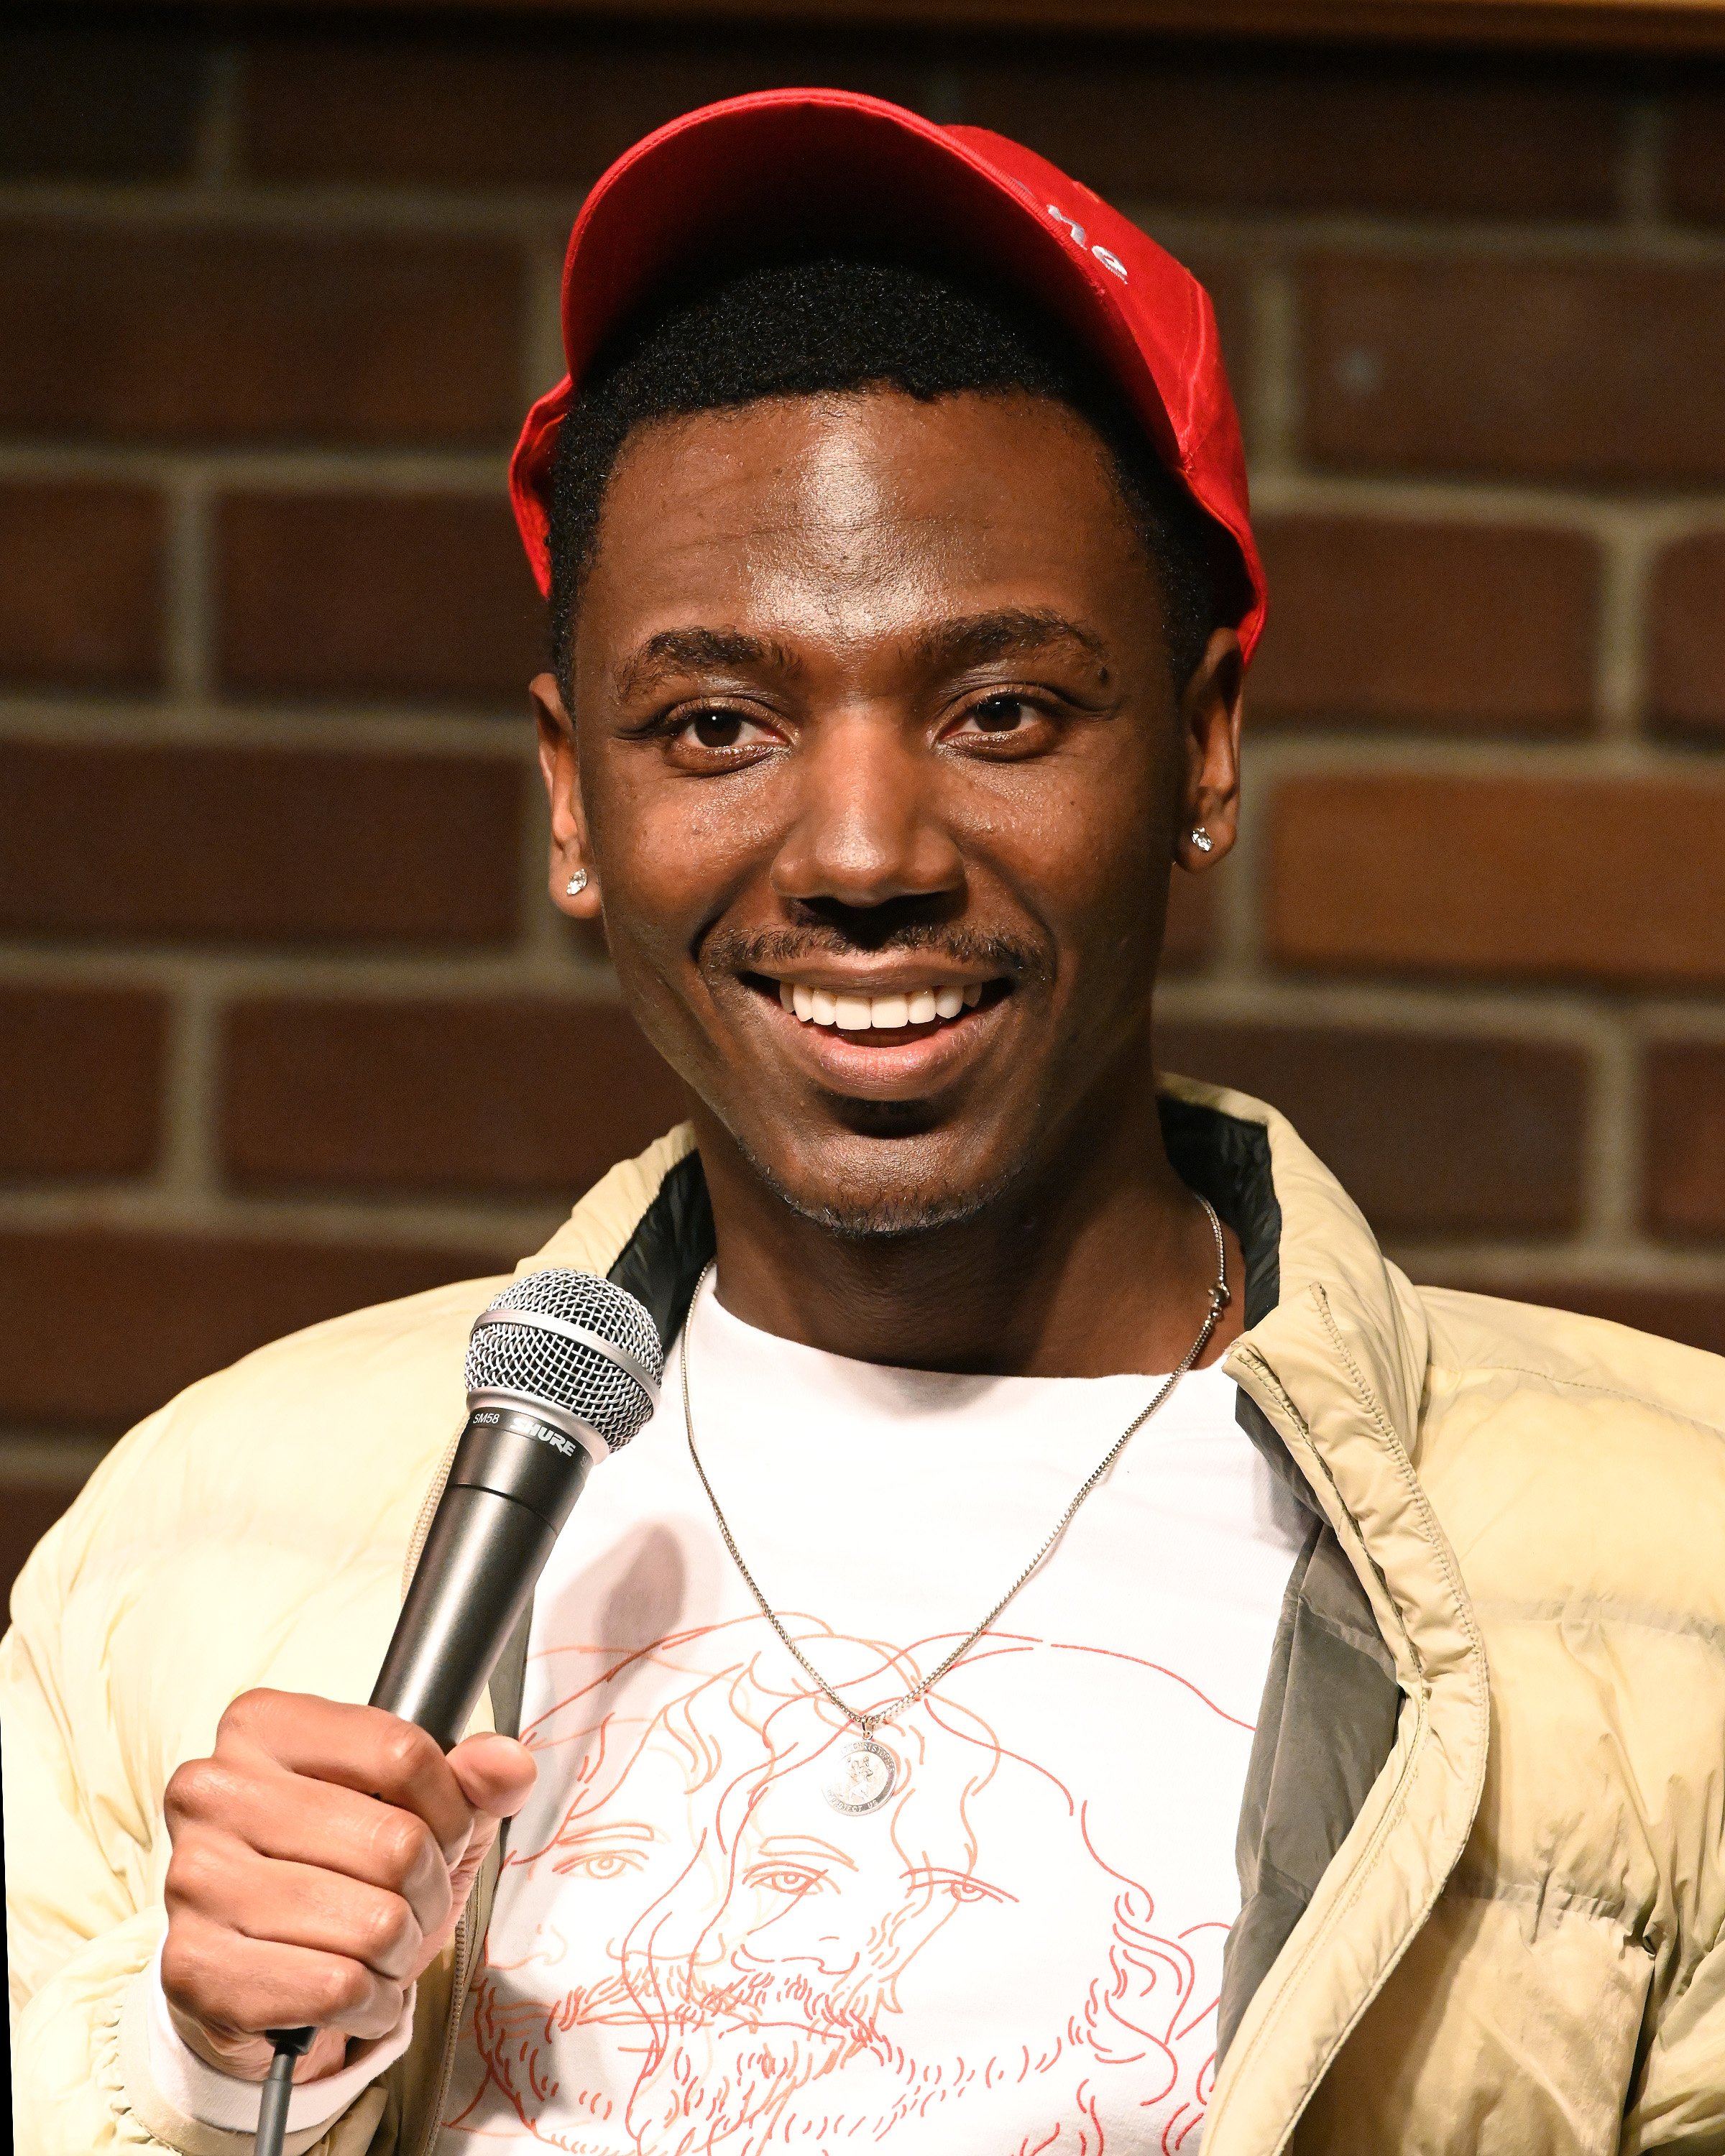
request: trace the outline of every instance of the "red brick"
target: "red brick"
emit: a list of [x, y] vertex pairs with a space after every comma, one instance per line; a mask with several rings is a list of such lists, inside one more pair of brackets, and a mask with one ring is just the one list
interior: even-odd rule
[[521, 264], [507, 246], [458, 236], [408, 237], [18, 223], [0, 229], [0, 429], [108, 439], [260, 443], [299, 440], [500, 444], [512, 435], [521, 417], [518, 341], [523, 309]]
[[1303, 270], [1306, 439], [1312, 456], [1329, 465], [1634, 484], [1707, 483], [1725, 476], [1725, 403], [1717, 392], [1725, 368], [1725, 270], [1612, 260], [1428, 258], [1398, 260], [1328, 254], [1311, 259]]
[[1445, 1284], [1471, 1288], [1483, 1294], [1594, 1317], [1719, 1355], [1725, 1355], [1725, 1293], [1624, 1282], [1566, 1279], [1530, 1270], [1526, 1277], [1508, 1284], [1457, 1279]]
[[[350, 1310], [511, 1266], [516, 1256], [443, 1249], [101, 1231], [95, 1229], [0, 1232], [0, 1419], [18, 1424], [114, 1432], [154, 1409], [183, 1387], [269, 1341]], [[43, 1342], [67, 1337], [68, 1313], [90, 1313], [76, 1353], [45, 1353]]]
[[1651, 1226], [1675, 1236], [1725, 1238], [1725, 1043], [1662, 1044], [1648, 1053], [1645, 1081], [1646, 1219]]
[[1400, 69], [1339, 62], [1262, 62], [1233, 50], [1217, 60], [1134, 59], [1110, 47], [1086, 58], [1040, 51], [1004, 64], [961, 67], [963, 117], [1024, 141], [1106, 195], [1183, 208], [1537, 218], [1604, 216], [1612, 211], [1620, 121], [1615, 100], [1598, 90], [1450, 69], [1427, 58]]
[[1548, 1234], [1573, 1228], [1580, 1218], [1587, 1078], [1584, 1058], [1568, 1049], [1496, 1040], [1376, 1031], [1188, 1024], [1159, 1027], [1157, 1059], [1166, 1068], [1235, 1086], [1276, 1106], [1337, 1175], [1379, 1232]]
[[179, 25], [74, 27], [63, 23], [54, 28], [0, 33], [0, 177], [27, 179], [162, 180], [184, 174], [191, 165], [198, 103], [207, 72], [207, 58]]
[[15, 741], [0, 745], [0, 797], [8, 803], [8, 841], [0, 850], [0, 927], [140, 937], [482, 942], [504, 938], [513, 927], [524, 773], [514, 760], [157, 747], [78, 747]]
[[1725, 533], [1707, 533], [1687, 539], [1665, 551], [1656, 568], [1649, 598], [1649, 652], [1651, 718], [1657, 730], [1676, 736], [1718, 739], [1725, 735]]
[[560, 29], [527, 38], [389, 33], [370, 38], [320, 37], [260, 40], [248, 59], [243, 95], [243, 158], [252, 172], [274, 181], [583, 187], [638, 138], [682, 111], [749, 90], [816, 82], [865, 90], [903, 103], [916, 103], [920, 71], [875, 37], [811, 38], [788, 28], [766, 38], [683, 29], [671, 35]]
[[134, 992], [16, 985], [0, 988], [0, 1175], [23, 1178], [122, 1175], [146, 1170], [157, 1157], [167, 1009], [161, 997]]
[[1253, 671], [1249, 708], [1253, 720], [1306, 725], [1560, 734], [1584, 730], [1591, 715], [1599, 580], [1598, 550], [1589, 537], [1548, 529], [1303, 515], [1263, 520], [1258, 528], [1273, 598], [1270, 626]]
[[1712, 224], [1725, 223], [1725, 95], [1717, 91], [1671, 100], [1668, 112], [1665, 183], [1666, 207], [1676, 218]]
[[484, 701], [524, 708], [526, 684], [545, 662], [544, 612], [505, 501], [460, 496], [335, 495], [239, 496], [223, 503], [218, 517], [218, 669], [223, 686], [243, 694], [430, 698], [444, 702]]
[[138, 488], [19, 481], [0, 485], [0, 680], [20, 685], [103, 689], [146, 688], [159, 685], [162, 673], [164, 520], [159, 496]]
[[439, 1003], [250, 1002], [231, 1011], [224, 1033], [221, 1141], [227, 1173], [242, 1187], [512, 1190], [579, 1194], [619, 1159], [637, 1152], [686, 1113], [681, 1087], [619, 1005], [518, 999]]
[[1725, 984], [1725, 909], [1718, 903], [1725, 862], [1725, 784], [1614, 778], [1540, 781], [1509, 771], [1495, 778], [1394, 774], [1298, 778], [1283, 782], [1270, 803], [1266, 894], [1267, 944], [1276, 961], [1296, 967], [1699, 987]]

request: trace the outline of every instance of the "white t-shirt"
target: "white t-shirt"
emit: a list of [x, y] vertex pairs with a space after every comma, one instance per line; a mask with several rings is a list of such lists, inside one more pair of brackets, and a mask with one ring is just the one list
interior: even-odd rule
[[[1156, 2156], [1196, 2151], [1212, 2071], [1222, 1943], [1240, 1906], [1234, 1846], [1250, 1738], [1302, 1517], [1235, 1419], [1235, 1387], [1218, 1368], [1189, 1375], [1125, 1452], [990, 1632], [917, 1704], [880, 1728], [893, 1785], [877, 1809], [846, 1812], [828, 1799], [857, 1738], [769, 1628], [724, 1546], [690, 1458], [681, 1411], [680, 1340], [657, 1418], [592, 1481], [553, 1553], [536, 1594], [521, 1717], [540, 1779], [511, 1835], [437, 2156], [556, 2148], [579, 2156], [727, 2156], [872, 2148], [890, 2133], [894, 2156]], [[860, 1364], [762, 1333], [725, 1312], [709, 1286], [689, 1319], [696, 1444], [742, 1554], [772, 1606], [818, 1671], [864, 1712], [908, 1692], [1000, 1598], [1159, 1380], [1137, 1374], [1080, 1381], [952, 1376]], [[878, 1789], [883, 1764], [865, 1757], [854, 1771], [864, 1798]]]
[[[1192, 2152], [1209, 2089], [1222, 1942], [1240, 1905], [1234, 1844], [1249, 1748], [1301, 1517], [1235, 1419], [1235, 1387], [1218, 1368], [1190, 1375], [1143, 1429], [993, 1629], [921, 1702], [880, 1731], [897, 1779], [879, 1810], [846, 1814], [824, 1794], [855, 1737], [768, 1626], [724, 1547], [688, 1456], [675, 1354], [656, 1420], [591, 1482], [537, 1594], [521, 1724], [541, 1762], [539, 1785], [512, 1830], [438, 2156], [549, 2146], [588, 2156], [727, 2156], [872, 2148], [890, 2133], [894, 2156], [1016, 2156], [1016, 2151]], [[727, 1313], [708, 1289], [690, 1320], [696, 1444], [742, 1556], [769, 1603], [820, 1674], [865, 1712], [906, 1692], [998, 1600], [1158, 1381], [970, 1378], [862, 1365], [762, 1334]]]

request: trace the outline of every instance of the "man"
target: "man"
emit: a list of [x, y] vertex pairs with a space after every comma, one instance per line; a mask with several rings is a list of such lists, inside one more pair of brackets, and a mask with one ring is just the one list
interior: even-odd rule
[[443, 1472], [467, 1327], [498, 1284], [471, 1282], [315, 1329], [206, 1382], [136, 1431], [26, 1568], [6, 1653], [8, 1799], [21, 2145], [56, 2156], [116, 2144], [241, 2150], [275, 2025], [316, 2024], [289, 2120], [295, 2150], [675, 2152], [1104, 2150], [1553, 2152], [1725, 2148], [1724, 1374], [1714, 1359], [1596, 1322], [1409, 1286], [1273, 1109], [1151, 1071], [1153, 991], [1170, 873], [1204, 873], [1234, 839], [1243, 673], [1263, 614], [1236, 434], [1207, 302], [1182, 271], [1093, 197], [1015, 146], [832, 92], [740, 99], [649, 137], [600, 183], [572, 239], [564, 300], [571, 381], [534, 410], [514, 469], [518, 516], [552, 598], [554, 667], [533, 685], [552, 814], [552, 896], [606, 930], [629, 1007], [691, 1090], [691, 1122], [610, 1174], [525, 1267], [583, 1265], [639, 1296], [670, 1350], [661, 1411], [594, 1483], [556, 1546], [481, 1726], [448, 1757], [364, 1699]]

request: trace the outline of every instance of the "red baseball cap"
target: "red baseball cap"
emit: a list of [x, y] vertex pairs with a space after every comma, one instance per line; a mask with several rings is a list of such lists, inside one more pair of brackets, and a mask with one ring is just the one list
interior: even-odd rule
[[569, 375], [531, 408], [511, 464], [511, 494], [519, 528], [541, 590], [549, 591], [548, 510], [556, 434], [583, 372], [609, 336], [651, 294], [737, 256], [742, 239], [764, 253], [788, 244], [860, 242], [940, 261], [1021, 293], [1065, 327], [1119, 388], [1165, 465], [1224, 535], [1222, 558], [1235, 568], [1229, 601], [1248, 659], [1261, 632], [1266, 603], [1264, 574], [1250, 529], [1244, 449], [1209, 295], [1188, 270], [1093, 192], [1022, 146], [982, 128], [939, 126], [884, 100], [829, 89], [755, 93], [696, 110], [651, 133], [614, 163], [589, 194], [571, 236], [562, 282], [562, 321]]

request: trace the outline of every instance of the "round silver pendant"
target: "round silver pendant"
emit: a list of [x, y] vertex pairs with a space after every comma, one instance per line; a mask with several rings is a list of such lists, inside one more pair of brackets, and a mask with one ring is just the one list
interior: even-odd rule
[[829, 1804], [839, 1812], [853, 1815], [869, 1814], [879, 1809], [891, 1797], [898, 1777], [898, 1763], [894, 1754], [883, 1744], [870, 1737], [850, 1742], [840, 1752], [822, 1790]]

